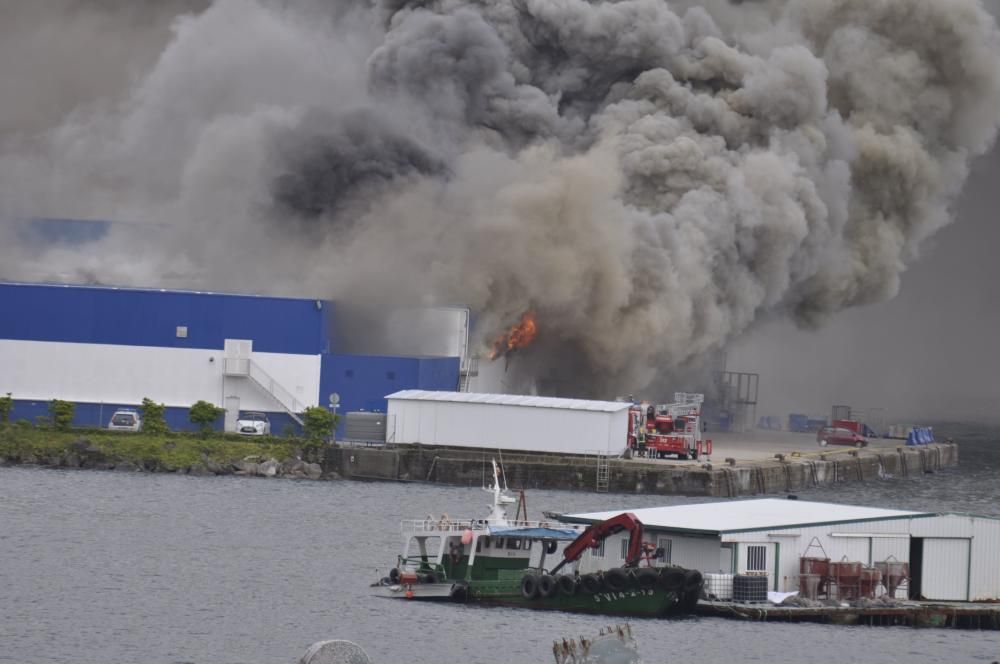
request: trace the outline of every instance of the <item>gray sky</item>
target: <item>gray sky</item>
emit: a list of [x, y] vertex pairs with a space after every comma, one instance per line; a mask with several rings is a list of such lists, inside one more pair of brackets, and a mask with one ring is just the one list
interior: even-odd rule
[[763, 324], [730, 350], [728, 369], [761, 373], [760, 415], [772, 414], [786, 417], [789, 412], [828, 414], [832, 403], [885, 408], [890, 420], [953, 418], [975, 420], [1000, 420], [1000, 354], [996, 345], [1000, 328], [1000, 233], [998, 177], [1000, 173], [1000, 151], [996, 150], [976, 163], [957, 209], [957, 220], [928, 242], [920, 260], [904, 275], [900, 294], [890, 302], [843, 312], [819, 331], [800, 331], [787, 322]]

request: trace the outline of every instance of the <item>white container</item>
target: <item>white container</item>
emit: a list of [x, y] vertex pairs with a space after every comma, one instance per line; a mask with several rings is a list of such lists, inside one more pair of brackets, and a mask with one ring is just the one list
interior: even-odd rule
[[512, 395], [413, 390], [404, 390], [387, 396], [388, 403], [386, 437], [386, 443], [436, 445], [477, 448], [493, 451], [497, 449], [557, 453], [619, 455], [627, 445], [629, 403]]
[[703, 596], [710, 600], [731, 601], [733, 597], [733, 581], [734, 575], [727, 573], [704, 573]]

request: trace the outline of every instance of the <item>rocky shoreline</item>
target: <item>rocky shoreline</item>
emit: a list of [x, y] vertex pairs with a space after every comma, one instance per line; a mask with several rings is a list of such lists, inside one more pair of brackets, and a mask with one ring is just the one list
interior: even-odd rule
[[[191, 455], [189, 462], [169, 463], [162, 454], [150, 453], [146, 447], [146, 453], [130, 455], [110, 450], [86, 437], [78, 437], [63, 445], [56, 445], [41, 449], [31, 446], [0, 445], [0, 466], [37, 466], [51, 468], [83, 469], [126, 472], [168, 473], [198, 476], [235, 476], [319, 480], [340, 479], [336, 472], [324, 472], [322, 465], [312, 460], [303, 459], [302, 451], [289, 448], [289, 455], [280, 459], [270, 454], [253, 454], [221, 459], [207, 451], [201, 451]], [[178, 442], [167, 440], [162, 443], [162, 449], [167, 452], [177, 447]], [[211, 442], [200, 442], [201, 447], [212, 448]]]

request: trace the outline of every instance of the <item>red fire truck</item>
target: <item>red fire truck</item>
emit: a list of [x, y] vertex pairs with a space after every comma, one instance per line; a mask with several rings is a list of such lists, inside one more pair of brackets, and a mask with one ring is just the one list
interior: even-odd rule
[[674, 393], [674, 403], [655, 405], [646, 402], [635, 404], [629, 410], [628, 449], [639, 456], [662, 458], [669, 454], [675, 455], [680, 459], [697, 458], [703, 454], [710, 455], [712, 442], [702, 438], [701, 405], [705, 399], [702, 393]]

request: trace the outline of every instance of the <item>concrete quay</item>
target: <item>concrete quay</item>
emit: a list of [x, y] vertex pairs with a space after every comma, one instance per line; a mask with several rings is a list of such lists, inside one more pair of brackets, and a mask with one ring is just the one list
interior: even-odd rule
[[[958, 464], [958, 445], [950, 442], [908, 447], [897, 441], [873, 440], [867, 448], [818, 447], [813, 436], [773, 432], [755, 432], [745, 435], [722, 435], [713, 440], [713, 455], [696, 460], [608, 458], [608, 492], [620, 493], [701, 496], [721, 498], [786, 492], [850, 482], [875, 481], [886, 476], [916, 476]], [[334, 471], [348, 479], [428, 482], [464, 486], [481, 486], [485, 464], [498, 455], [471, 449], [409, 445], [386, 448], [340, 447], [327, 452], [324, 471]], [[510, 488], [597, 491], [598, 456], [590, 455], [559, 455], [504, 452], [502, 458]]]
[[810, 607], [775, 605], [770, 603], [750, 604], [701, 600], [695, 610], [696, 615], [739, 619], [763, 622], [807, 622], [842, 625], [896, 626], [950, 628], [982, 630], [1000, 630], [1000, 606], [993, 604], [958, 602], [928, 602], [900, 601], [884, 604], [878, 601], [856, 602], [854, 606], [834, 602], [829, 605]]

